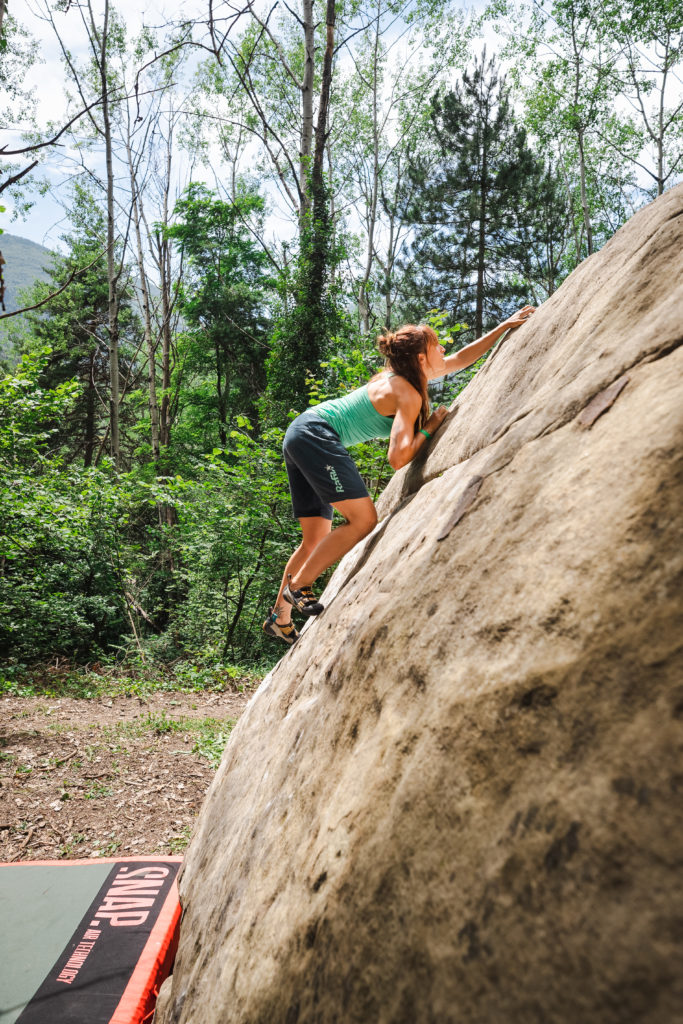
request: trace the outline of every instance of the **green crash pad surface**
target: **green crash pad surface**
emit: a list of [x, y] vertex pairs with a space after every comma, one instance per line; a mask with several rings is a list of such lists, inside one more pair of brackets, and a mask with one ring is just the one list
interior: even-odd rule
[[38, 862], [0, 865], [0, 1024], [125, 1024], [140, 1021], [153, 1003], [158, 984], [169, 971], [177, 937], [179, 910], [175, 881], [181, 858], [143, 857], [84, 861]]

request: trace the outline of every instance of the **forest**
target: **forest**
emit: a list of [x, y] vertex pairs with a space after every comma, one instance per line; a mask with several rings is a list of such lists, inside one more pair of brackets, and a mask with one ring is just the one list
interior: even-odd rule
[[[38, 196], [56, 189], [66, 217], [47, 277], [22, 294], [23, 315], [2, 315], [4, 353], [0, 378], [0, 691], [14, 693], [51, 664], [79, 673], [111, 667], [181, 680], [212, 680], [237, 671], [261, 672], [284, 652], [261, 631], [288, 556], [298, 542], [280, 447], [288, 421], [308, 406], [358, 386], [381, 366], [375, 336], [404, 322], [430, 322], [453, 350], [469, 342], [526, 303], [540, 305], [639, 208], [681, 180], [683, 173], [683, 0], [496, 0], [469, 10], [450, 0], [311, 0], [201, 4], [194, 19], [169, 13], [160, 25], [138, 24], [110, 0], [33, 0], [29, 13], [0, 0], [0, 83], [3, 91], [0, 202], [28, 221]], [[44, 119], [33, 77], [41, 67], [46, 32], [61, 56], [60, 115]], [[384, 441], [353, 450], [373, 497], [391, 477]], [[433, 384], [433, 400], [450, 403], [477, 367]]]

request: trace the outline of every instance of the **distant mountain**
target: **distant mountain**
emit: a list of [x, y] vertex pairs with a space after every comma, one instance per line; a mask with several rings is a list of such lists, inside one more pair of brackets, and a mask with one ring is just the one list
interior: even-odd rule
[[5, 306], [8, 313], [20, 307], [18, 296], [20, 291], [31, 286], [38, 279], [46, 280], [49, 275], [44, 268], [50, 265], [52, 251], [32, 241], [4, 232], [0, 237], [0, 250], [6, 262], [3, 268], [3, 276], [5, 284]]
[[[49, 276], [45, 268], [49, 266], [52, 254], [51, 250], [29, 240], [5, 232], [0, 235], [0, 247], [5, 263], [2, 268], [5, 287], [5, 312], [13, 312], [22, 305], [19, 295], [24, 289], [29, 288], [39, 279], [46, 280]], [[0, 371], [13, 367], [19, 360], [20, 342], [16, 339], [23, 326], [23, 317], [18, 317], [0, 320]]]

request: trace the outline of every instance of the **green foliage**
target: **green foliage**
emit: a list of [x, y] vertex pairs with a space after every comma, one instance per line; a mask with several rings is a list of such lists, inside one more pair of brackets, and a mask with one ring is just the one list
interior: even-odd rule
[[222, 661], [219, 650], [210, 647], [190, 654], [184, 659], [162, 660], [158, 649], [149, 636], [136, 651], [128, 654], [122, 649], [111, 648], [108, 657], [99, 662], [85, 664], [59, 657], [30, 664], [15, 657], [9, 658], [0, 668], [0, 694], [25, 697], [40, 696], [86, 699], [126, 695], [142, 697], [156, 691], [167, 691], [189, 693], [234, 691], [243, 692], [256, 686], [267, 669], [267, 663], [252, 662], [247, 668]]
[[[213, 650], [212, 667], [202, 675], [188, 665], [188, 683], [206, 685], [218, 679], [215, 650], [254, 664], [274, 655], [259, 628], [285, 561], [296, 542], [281, 454], [282, 430], [266, 429], [255, 441], [248, 417], [239, 416], [225, 449], [217, 448], [195, 467], [195, 478], [147, 479], [143, 469], [116, 476], [108, 465], [84, 468], [66, 464], [51, 451], [57, 422], [67, 417], [81, 390], [73, 380], [46, 390], [38, 383], [50, 351], [24, 359], [17, 374], [0, 381], [0, 456], [3, 480], [0, 492], [0, 655], [26, 664], [55, 655], [90, 659], [121, 645], [129, 652], [149, 650], [150, 660], [174, 660], [188, 651]], [[167, 570], [162, 555], [173, 560], [175, 589], [171, 594], [163, 584]], [[158, 507], [174, 510], [172, 521], [159, 522]]]
[[30, 658], [67, 651], [84, 653], [113, 639], [121, 629], [123, 613], [113, 558], [119, 543], [118, 533], [123, 495], [116, 489], [108, 486], [103, 471], [84, 472], [67, 468], [49, 449], [56, 429], [52, 424], [67, 414], [80, 392], [77, 384], [69, 380], [53, 389], [42, 389], [37, 381], [50, 350], [23, 360], [16, 375], [0, 380], [0, 561], [0, 655]]
[[293, 409], [301, 413], [307, 405], [307, 377], [317, 374], [321, 359], [329, 352], [330, 339], [339, 334], [344, 318], [338, 303], [339, 297], [330, 283], [334, 267], [339, 264], [342, 254], [337, 244], [328, 209], [328, 187], [323, 182], [314, 193], [313, 206], [304, 214], [300, 238], [300, 249], [291, 272], [286, 269], [280, 279], [280, 289], [283, 300], [281, 312], [276, 322], [266, 366], [268, 384], [264, 409], [267, 421], [282, 426]]
[[[26, 76], [39, 59], [38, 44], [12, 14], [7, 11], [5, 2], [5, 12], [0, 40], [0, 93], [3, 99], [0, 109], [0, 130], [14, 132], [21, 130], [27, 132], [33, 127], [36, 109], [36, 90], [27, 88], [25, 84]], [[9, 161], [0, 155], [0, 184], [0, 191], [13, 200], [15, 211], [28, 211], [32, 203], [28, 195], [30, 187], [36, 188], [37, 184], [32, 175], [25, 175], [37, 161], [32, 157], [21, 162]], [[12, 149], [19, 148], [10, 144], [2, 149]]]
[[23, 357], [15, 374], [0, 380], [0, 460], [5, 470], [29, 471], [46, 465], [47, 445], [56, 428], [47, 426], [47, 422], [57, 420], [66, 415], [78, 396], [81, 389], [75, 381], [66, 381], [51, 390], [45, 390], [38, 385], [38, 378], [51, 352], [48, 346]]
[[673, 183], [683, 170], [683, 100], [680, 93], [681, 67], [683, 60], [683, 3], [679, 0], [635, 0], [625, 7], [614, 0], [604, 0], [599, 9], [601, 32], [622, 57], [614, 69], [615, 85], [628, 100], [631, 109], [628, 115], [608, 117], [604, 136], [606, 143], [616, 156], [641, 169], [652, 179], [653, 186], [647, 193], [652, 196], [662, 193], [667, 185]]
[[[144, 692], [147, 687], [205, 688], [241, 685], [233, 663], [266, 665], [281, 653], [259, 628], [276, 592], [283, 564], [298, 542], [298, 530], [292, 517], [281, 451], [283, 429], [263, 426], [257, 431], [247, 415], [236, 414], [224, 448], [216, 446], [202, 457], [184, 458], [187, 472], [157, 479], [146, 465], [117, 476], [106, 460], [97, 468], [64, 462], [58, 430], [80, 399], [83, 385], [71, 379], [50, 388], [40, 384], [52, 354], [48, 348], [24, 357], [16, 373], [0, 381], [0, 523], [0, 657], [6, 659], [4, 690], [25, 693], [27, 673], [33, 663], [64, 658], [68, 668], [45, 677], [44, 690], [57, 693]], [[380, 368], [380, 357], [364, 338], [349, 351], [346, 338], [334, 337], [319, 379], [309, 380], [311, 403], [356, 388]], [[378, 441], [355, 447], [354, 456], [371, 492], [376, 495], [392, 475], [386, 459], [386, 442]], [[460, 335], [462, 323], [447, 329], [445, 316], [434, 311], [429, 318], [447, 343]], [[104, 667], [83, 674], [77, 664], [96, 657]], [[106, 663], [121, 657], [121, 670]], [[173, 586], [168, 588], [169, 561]], [[174, 663], [171, 673], [160, 666]]]
[[537, 3], [500, 3], [496, 11], [508, 42], [502, 54], [513, 61], [510, 76], [525, 101], [524, 118], [530, 134], [548, 156], [564, 184], [572, 227], [568, 256], [570, 269], [591, 252], [599, 249], [629, 215], [629, 201], [637, 187], [636, 164], [625, 157], [642, 149], [642, 135], [636, 143], [634, 132], [616, 159], [614, 145], [621, 138], [626, 121], [619, 96], [624, 93], [622, 76], [624, 46], [614, 37], [625, 8], [613, 4], [611, 16], [602, 0], [541, 0]]
[[[23, 350], [49, 353], [43, 363], [38, 383], [48, 390], [72, 379], [80, 382], [78, 395], [68, 412], [54, 420], [53, 447], [69, 462], [80, 458], [86, 468], [97, 463], [104, 455], [109, 428], [109, 369], [108, 290], [106, 264], [106, 222], [103, 212], [89, 191], [78, 184], [73, 187], [71, 217], [75, 228], [61, 237], [68, 247], [67, 255], [53, 254], [47, 280], [37, 281], [25, 297], [29, 305], [51, 298], [38, 309], [25, 315]], [[136, 363], [141, 331], [140, 319], [135, 309], [132, 287], [120, 288], [118, 320], [119, 324], [120, 366], [131, 392], [140, 367]], [[132, 409], [123, 408], [122, 427], [130, 426]], [[127, 436], [123, 442], [130, 458], [131, 439]]]
[[298, 542], [296, 527], [292, 518], [281, 450], [283, 431], [277, 428], [264, 428], [256, 439], [248, 419], [242, 416], [228, 438], [228, 447], [215, 449], [205, 457], [205, 464], [198, 480], [191, 485], [191, 496], [179, 516], [178, 535], [183, 551], [187, 592], [181, 613], [174, 625], [178, 643], [196, 649], [209, 645], [220, 645], [223, 656], [240, 657], [247, 654], [260, 661], [271, 652], [270, 642], [260, 631], [261, 624], [277, 591], [283, 565]]
[[174, 209], [175, 222], [165, 233], [177, 242], [188, 266], [181, 297], [181, 311], [189, 327], [184, 339], [185, 371], [197, 375], [197, 394], [185, 396], [185, 404], [203, 410], [202, 419], [212, 421], [214, 438], [226, 445], [229, 426], [238, 414], [248, 414], [253, 424], [257, 424], [257, 400], [265, 384], [264, 360], [269, 329], [268, 297], [274, 283], [267, 271], [267, 257], [254, 241], [248, 226], [250, 219], [260, 220], [265, 206], [262, 198], [242, 185], [232, 202], [223, 202], [203, 184], [193, 183], [185, 190]]

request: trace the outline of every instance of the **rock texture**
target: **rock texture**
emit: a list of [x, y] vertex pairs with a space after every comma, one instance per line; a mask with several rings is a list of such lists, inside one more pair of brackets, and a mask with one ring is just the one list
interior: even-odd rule
[[683, 515], [683, 327], [683, 186], [641, 211], [598, 253], [581, 265], [531, 321], [504, 341], [456, 404], [424, 460], [397, 474], [382, 498], [380, 526], [338, 568], [325, 595], [326, 610], [265, 680], [231, 737], [191, 843], [181, 885], [184, 913], [178, 962], [158, 1004], [157, 1024], [348, 1024], [637, 1024], [683, 1022]]

